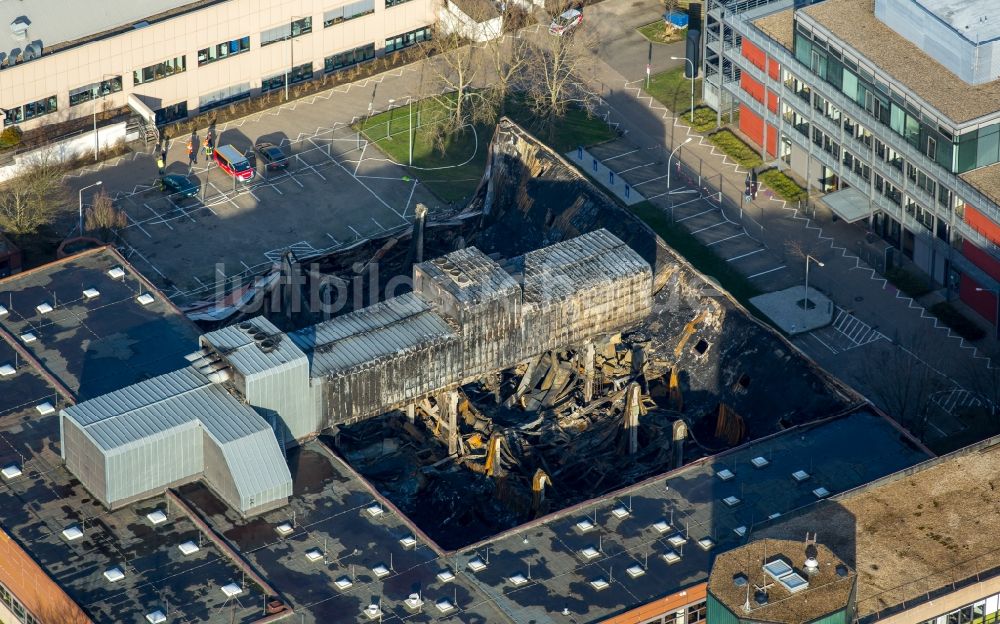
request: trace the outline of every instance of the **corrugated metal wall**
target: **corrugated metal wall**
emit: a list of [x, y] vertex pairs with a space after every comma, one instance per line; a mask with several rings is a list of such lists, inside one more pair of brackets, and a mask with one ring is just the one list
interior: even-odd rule
[[117, 503], [161, 492], [167, 485], [199, 475], [203, 470], [203, 456], [202, 429], [197, 422], [192, 421], [184, 426], [173, 428], [155, 436], [151, 436], [107, 455], [106, 459], [108, 483], [107, 502], [113, 508]]
[[277, 438], [283, 444], [312, 434], [320, 429], [321, 414], [316, 408], [315, 399], [311, 392], [308, 359], [302, 357], [302, 360], [281, 368], [273, 369], [245, 378], [245, 396], [249, 404], [274, 427]]
[[61, 443], [62, 453], [66, 463], [66, 467], [85, 485], [89, 492], [104, 504], [108, 504], [107, 491], [107, 479], [105, 459], [104, 455], [93, 442], [77, 425], [73, 420], [60, 413], [60, 419], [62, 432]]

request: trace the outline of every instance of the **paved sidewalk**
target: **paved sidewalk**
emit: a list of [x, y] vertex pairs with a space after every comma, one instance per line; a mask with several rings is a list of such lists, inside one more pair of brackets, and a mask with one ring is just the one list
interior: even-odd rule
[[[602, 59], [595, 59], [593, 74], [598, 84], [616, 85], [603, 92], [614, 121], [620, 124], [624, 138], [602, 148], [609, 151], [654, 154], [664, 162], [668, 152], [690, 137], [694, 139], [680, 150], [681, 159], [700, 174], [700, 183], [709, 184], [735, 205], [742, 205], [743, 219], [734, 214], [722, 217], [708, 213], [692, 217], [685, 225], [708, 245], [717, 240], [720, 252], [729, 242], [752, 238], [764, 249], [747, 257], [767, 257], [786, 266], [761, 276], [758, 269], [743, 266], [726, 252], [720, 253], [762, 290], [775, 291], [803, 282], [805, 270], [804, 254], [812, 255], [824, 263], [824, 267], [811, 267], [810, 284], [827, 294], [837, 306], [834, 322], [826, 331], [826, 340], [815, 332], [794, 338], [793, 342], [833, 372], [853, 383], [862, 393], [874, 395], [876, 382], [861, 369], [868, 350], [878, 343], [903, 345], [917, 360], [937, 371], [944, 386], [974, 387], [990, 362], [973, 346], [955, 335], [917, 304], [886, 281], [856, 255], [855, 251], [868, 246], [864, 231], [823, 214], [807, 217], [765, 190], [750, 204], [741, 204], [746, 171], [725, 159], [711, 144], [682, 124], [676, 123], [672, 113], [641, 91], [641, 81], [629, 82]], [[650, 185], [660, 184], [659, 193], [692, 188], [692, 181], [674, 182], [668, 190], [664, 181], [631, 182], [656, 204]], [[616, 160], [620, 171], [637, 164], [622, 158]], [[710, 241], [703, 237], [709, 228], [720, 230]], [[850, 349], [838, 349], [831, 340]], [[701, 188], [702, 198], [711, 195]]]

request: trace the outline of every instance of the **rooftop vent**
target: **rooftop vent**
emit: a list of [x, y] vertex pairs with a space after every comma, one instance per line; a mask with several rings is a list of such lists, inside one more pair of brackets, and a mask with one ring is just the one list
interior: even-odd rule
[[842, 564], [838, 564], [835, 569], [837, 576], [842, 578], [848, 576], [848, 570], [846, 566]]
[[759, 605], [766, 605], [768, 602], [768, 596], [766, 590], [761, 589], [754, 592], [754, 598], [755, 602]]
[[338, 590], [343, 591], [353, 586], [353, 581], [347, 576], [342, 576], [337, 579], [334, 583]]
[[804, 566], [807, 573], [812, 574], [818, 572], [819, 566], [818, 560], [814, 557], [807, 557], [804, 562]]
[[243, 589], [238, 584], [234, 583], [230, 583], [221, 587], [221, 591], [224, 593], [227, 598], [232, 598], [243, 593]]
[[451, 611], [455, 608], [450, 600], [446, 598], [442, 598], [437, 600], [435, 604], [436, 608], [442, 613], [447, 613]]
[[34, 343], [37, 339], [37, 336], [31, 332], [26, 332], [20, 335], [21, 340], [26, 344]]
[[8, 314], [8, 312], [7, 308], [1, 305], [0, 306], [0, 317], [2, 317]]
[[36, 406], [36, 410], [42, 415], [47, 415], [51, 414], [55, 412], [55, 408], [50, 402], [44, 402]]
[[151, 294], [147, 293], [143, 293], [136, 298], [136, 301], [141, 305], [146, 306], [152, 304], [155, 300]]
[[145, 619], [152, 624], [162, 624], [168, 620], [161, 610], [156, 610], [152, 612], [145, 615]]
[[483, 570], [487, 567], [487, 564], [480, 556], [476, 556], [469, 560], [468, 565], [469, 569], [474, 572], [479, 572]]
[[446, 568], [437, 573], [436, 577], [440, 582], [445, 583], [453, 581], [455, 579], [455, 575], [450, 569]]
[[10, 464], [3, 468], [0, 472], [5, 480], [10, 480], [16, 478], [22, 474], [20, 467], [15, 464]]
[[178, 548], [184, 556], [188, 556], [200, 550], [200, 548], [195, 542], [191, 541], [187, 541], [179, 545]]
[[167, 515], [161, 510], [157, 509], [150, 513], [146, 516], [150, 523], [154, 525], [158, 525], [164, 523], [167, 519]]
[[97, 289], [93, 288], [88, 288], [82, 291], [83, 296], [88, 300], [98, 297], [100, 293]]
[[53, 311], [53, 307], [47, 302], [43, 302], [36, 307], [37, 312], [42, 315], [49, 313]]
[[745, 574], [741, 573], [736, 573], [733, 577], [733, 582], [736, 587], [745, 587], [748, 583], [748, 578]]
[[23, 60], [26, 61], [34, 60], [42, 56], [42, 46], [40, 42], [32, 42], [27, 45], [23, 53]]
[[61, 534], [66, 541], [74, 541], [83, 537], [83, 533], [79, 526], [75, 525], [71, 525], [62, 531]]
[[13, 366], [8, 363], [0, 365], [0, 376], [11, 376], [15, 374], [16, 370]]
[[237, 327], [241, 330], [245, 332], [249, 332], [255, 329], [255, 326], [250, 321], [244, 321], [239, 323]]
[[23, 40], [27, 38], [29, 23], [25, 17], [19, 17], [10, 23], [10, 30], [13, 37], [17, 40]]
[[125, 576], [121, 569], [117, 567], [113, 567], [106, 570], [103, 574], [107, 581], [113, 583], [122, 580]]
[[645, 569], [639, 564], [634, 564], [626, 569], [626, 573], [632, 578], [638, 578], [646, 573]]
[[363, 614], [369, 618], [370, 620], [381, 619], [383, 613], [380, 607], [377, 603], [370, 603], [367, 607], [363, 609]]
[[113, 267], [106, 272], [112, 279], [119, 280], [123, 279], [125, 276], [125, 271], [120, 267]]

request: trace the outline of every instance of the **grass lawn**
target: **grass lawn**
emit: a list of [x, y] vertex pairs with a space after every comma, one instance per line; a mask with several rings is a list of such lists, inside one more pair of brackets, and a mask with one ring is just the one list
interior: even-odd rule
[[[407, 167], [407, 174], [418, 179], [443, 201], [456, 202], [467, 198], [477, 187], [485, 168], [487, 153], [486, 147], [492, 136], [493, 129], [484, 125], [467, 126], [463, 132], [450, 137], [443, 153], [434, 147], [433, 121], [442, 118], [446, 112], [443, 106], [433, 99], [413, 103], [413, 167]], [[403, 106], [374, 116], [354, 126], [395, 161], [405, 166], [409, 161], [410, 127], [409, 106]]]
[[749, 168], [757, 167], [763, 164], [760, 154], [732, 132], [726, 129], [724, 129], [709, 135], [708, 140], [740, 165]]
[[687, 28], [678, 29], [672, 27], [668, 33], [666, 26], [666, 22], [662, 19], [638, 28], [638, 32], [651, 42], [663, 44], [682, 41], [686, 38], [687, 32]]
[[804, 200], [808, 197], [806, 191], [793, 180], [783, 172], [773, 168], [758, 173], [758, 180], [769, 188], [777, 195], [786, 201], [793, 202]]
[[[407, 174], [418, 179], [443, 201], [458, 202], [465, 200], [476, 190], [485, 169], [488, 142], [493, 138], [494, 127], [482, 124], [466, 127], [465, 131], [450, 138], [443, 152], [434, 147], [433, 121], [443, 118], [447, 113], [443, 104], [432, 98], [413, 103], [413, 167], [407, 167]], [[603, 120], [588, 116], [584, 110], [570, 109], [564, 118], [557, 120], [551, 128], [540, 128], [537, 119], [523, 102], [513, 99], [507, 105], [506, 114], [560, 153], [568, 152], [581, 145], [588, 146], [611, 139], [615, 135]], [[410, 124], [408, 106], [403, 106], [374, 116], [354, 126], [395, 161], [405, 166], [409, 159]]]
[[763, 318], [748, 300], [761, 293], [740, 273], [722, 258], [706, 247], [682, 226], [671, 223], [669, 215], [649, 202], [645, 201], [632, 206], [631, 210], [648, 225], [670, 246], [701, 272], [717, 280], [722, 288], [727, 291], [757, 316]]
[[695, 131], [703, 133], [708, 132], [717, 128], [717, 112], [705, 106], [697, 106], [694, 111], [693, 122], [692, 121], [690, 111], [687, 111], [678, 118], [682, 123], [692, 127]]
[[[663, 105], [673, 112], [678, 113], [689, 110], [691, 106], [691, 80], [684, 76], [684, 66], [656, 74], [651, 76], [648, 88], [643, 84], [646, 92]], [[696, 108], [702, 102], [698, 95], [701, 91], [701, 78], [694, 80], [694, 103]]]

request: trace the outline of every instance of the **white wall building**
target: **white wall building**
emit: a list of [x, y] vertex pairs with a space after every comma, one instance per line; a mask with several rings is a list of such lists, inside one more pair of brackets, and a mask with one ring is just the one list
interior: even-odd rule
[[128, 95], [133, 93], [157, 114], [157, 121], [163, 123], [268, 90], [283, 88], [287, 74], [293, 84], [403, 49], [430, 37], [430, 26], [435, 20], [436, 0], [165, 0], [81, 2], [77, 0], [22, 0], [0, 3], [0, 20], [10, 25], [9, 33], [0, 35], [0, 103], [5, 125], [16, 124], [24, 131], [51, 123], [92, 115], [95, 107], [110, 109], [126, 106]]

